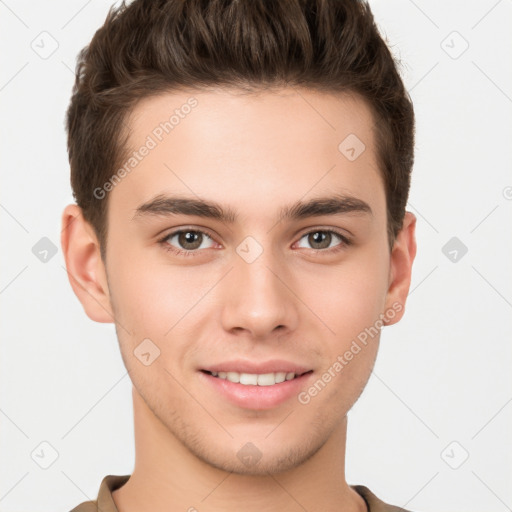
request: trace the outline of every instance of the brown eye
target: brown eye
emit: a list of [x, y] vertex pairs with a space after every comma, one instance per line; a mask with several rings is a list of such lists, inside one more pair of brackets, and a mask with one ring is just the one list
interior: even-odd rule
[[197, 249], [200, 247], [202, 239], [202, 234], [197, 232], [189, 231], [184, 231], [179, 233], [177, 239], [180, 247], [188, 250], [192, 250]]
[[[166, 236], [161, 242], [165, 245], [167, 249], [178, 254], [192, 255], [199, 252], [199, 249], [205, 249], [213, 247], [214, 242], [210, 236], [204, 232], [199, 230], [185, 229], [181, 229], [173, 232]], [[208, 241], [210, 241], [210, 245], [208, 245]]]
[[[308, 245], [303, 247], [319, 251], [331, 252], [342, 249], [351, 243], [347, 237], [333, 230], [320, 230], [318, 229], [304, 234], [301, 238], [301, 240], [305, 239]], [[338, 239], [338, 243], [336, 243], [336, 239]]]
[[322, 231], [316, 231], [308, 235], [308, 241], [314, 249], [324, 249], [329, 247], [331, 242], [332, 237], [331, 233], [327, 233]]

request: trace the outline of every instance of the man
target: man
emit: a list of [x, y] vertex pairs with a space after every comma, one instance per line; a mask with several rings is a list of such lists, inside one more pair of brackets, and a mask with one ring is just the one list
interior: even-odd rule
[[132, 475], [104, 477], [97, 500], [78, 505], [74, 512], [219, 511], [241, 510], [402, 511], [386, 504], [363, 485], [348, 485], [344, 475], [347, 414], [367, 383], [377, 355], [381, 326], [394, 324], [403, 316], [415, 252], [415, 216], [405, 211], [413, 162], [414, 112], [388, 48], [380, 36], [367, 3], [350, 0], [230, 1], [136, 0], [111, 11], [105, 23], [81, 54], [67, 121], [72, 186], [77, 204], [67, 206], [63, 215], [62, 245], [71, 284], [89, 317], [97, 322], [114, 322], [124, 363], [133, 383], [136, 461]]

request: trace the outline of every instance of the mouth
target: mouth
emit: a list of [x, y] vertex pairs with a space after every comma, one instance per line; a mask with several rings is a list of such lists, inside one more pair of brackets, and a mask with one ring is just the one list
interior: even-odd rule
[[309, 366], [286, 359], [276, 359], [258, 361], [245, 359], [227, 360], [198, 368], [199, 382], [203, 385], [208, 397], [214, 400], [226, 400], [238, 408], [248, 410], [270, 410], [278, 407], [285, 403], [291, 403], [303, 389], [309, 385], [314, 378], [314, 370]]
[[270, 386], [297, 379], [304, 375], [312, 373], [312, 370], [300, 373], [288, 372], [277, 372], [257, 374], [251, 373], [243, 373], [231, 371], [224, 372], [222, 371], [217, 372], [215, 371], [201, 370], [203, 373], [219, 379], [226, 380], [232, 383], [248, 386]]

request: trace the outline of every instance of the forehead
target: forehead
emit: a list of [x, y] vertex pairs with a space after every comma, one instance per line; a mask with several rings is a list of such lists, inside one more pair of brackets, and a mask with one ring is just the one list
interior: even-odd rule
[[384, 200], [383, 184], [376, 160], [372, 113], [366, 103], [356, 95], [328, 93], [289, 87], [276, 90], [247, 93], [234, 89], [174, 91], [140, 101], [125, 121], [130, 131], [128, 141], [129, 153], [126, 163], [124, 176], [111, 192], [110, 202], [133, 213], [136, 207], [156, 194], [179, 193], [208, 198], [236, 207], [245, 208], [248, 214], [261, 211], [261, 203], [281, 205], [305, 196], [323, 195], [333, 191], [348, 194], [370, 202]]

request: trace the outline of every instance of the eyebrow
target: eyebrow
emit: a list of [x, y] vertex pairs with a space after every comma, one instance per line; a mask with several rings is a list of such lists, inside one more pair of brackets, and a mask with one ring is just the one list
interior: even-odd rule
[[[207, 200], [197, 199], [181, 196], [168, 196], [160, 194], [136, 208], [135, 213], [132, 220], [154, 216], [185, 215], [196, 216], [213, 219], [229, 224], [235, 223], [238, 217], [236, 211], [230, 208], [225, 208], [216, 202]], [[336, 194], [331, 196], [314, 198], [305, 202], [300, 200], [289, 206], [281, 208], [279, 217], [283, 220], [299, 220], [317, 216], [345, 214], [349, 213], [373, 215], [370, 205], [360, 199], [346, 195]]]

